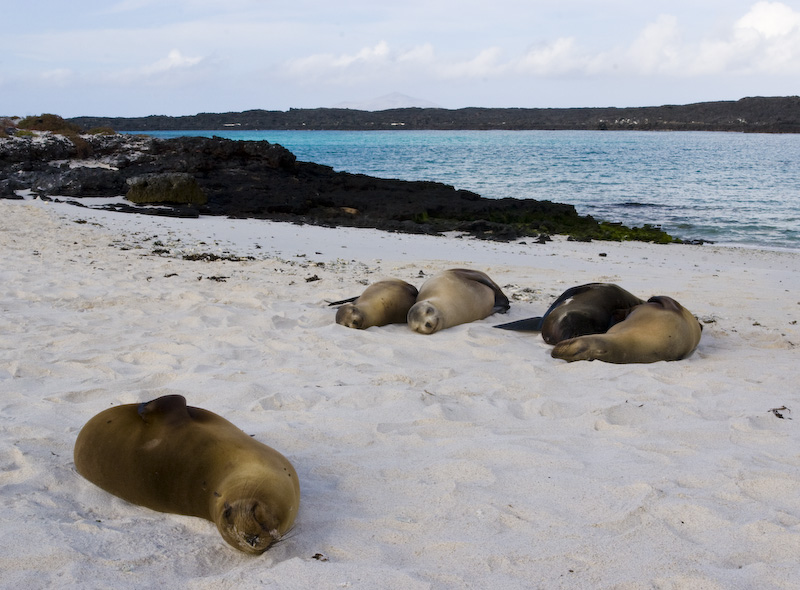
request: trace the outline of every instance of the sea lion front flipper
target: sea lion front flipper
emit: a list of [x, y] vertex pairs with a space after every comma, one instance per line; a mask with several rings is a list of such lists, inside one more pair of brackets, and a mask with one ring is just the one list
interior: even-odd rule
[[327, 302], [329, 307], [342, 305], [347, 303], [351, 303], [355, 301], [359, 298], [359, 296], [355, 296], [355, 297], [348, 298], [343, 300], [331, 302], [329, 301]]
[[487, 286], [493, 290], [495, 297], [494, 305], [492, 313], [506, 313], [510, 307], [510, 302], [507, 296], [504, 294], [499, 286], [483, 272], [467, 269], [453, 269], [454, 272], [466, 279], [478, 282]]
[[492, 326], [496, 328], [514, 331], [540, 331], [544, 317], [532, 317], [508, 323]]
[[186, 404], [186, 400], [182, 395], [171, 395], [163, 396], [151, 401], [140, 403], [137, 410], [140, 417], [145, 423], [149, 423], [157, 419], [169, 416], [172, 418], [191, 418]]

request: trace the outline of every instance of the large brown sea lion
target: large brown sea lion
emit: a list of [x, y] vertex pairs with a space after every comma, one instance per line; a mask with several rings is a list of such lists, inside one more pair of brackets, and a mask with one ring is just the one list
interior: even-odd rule
[[496, 312], [504, 313], [510, 308], [509, 300], [497, 284], [481, 271], [462, 269], [450, 269], [435, 275], [423, 283], [419, 291], [417, 301], [408, 313], [407, 320], [409, 325], [414, 331], [424, 334], [430, 334], [449, 327], [482, 319]]
[[275, 450], [255, 440], [223, 418], [211, 412], [186, 405], [186, 400], [181, 395], [169, 395], [146, 403], [120, 405], [101, 412], [87, 422], [78, 435], [74, 451], [74, 462], [79, 473], [97, 486], [127, 501], [159, 511], [200, 517], [214, 522], [225, 541], [237, 549], [254, 554], [263, 553], [292, 527], [299, 506], [300, 490], [297, 474], [288, 460]]
[[496, 326], [502, 329], [530, 331], [540, 331], [544, 340], [549, 344], [555, 344], [563, 340], [589, 334], [604, 333], [612, 326], [625, 317], [632, 308], [645, 302], [619, 286], [609, 283], [590, 283], [568, 289], [557, 298], [542, 317], [530, 318]]
[[418, 293], [416, 287], [404, 281], [397, 279], [389, 279], [377, 282], [367, 287], [363, 293], [357, 298], [333, 303], [330, 305], [341, 305], [336, 314], [336, 323], [350, 328], [364, 329], [374, 326], [383, 326], [389, 324], [406, 322], [409, 309], [415, 304]]
[[579, 336], [559, 342], [552, 350], [552, 357], [569, 361], [586, 360], [599, 360], [612, 363], [646, 363], [677, 360], [688, 357], [696, 348], [701, 338], [702, 326], [692, 314], [672, 298], [665, 296], [651, 297], [646, 303], [634, 307], [621, 322], [614, 324], [606, 333]]

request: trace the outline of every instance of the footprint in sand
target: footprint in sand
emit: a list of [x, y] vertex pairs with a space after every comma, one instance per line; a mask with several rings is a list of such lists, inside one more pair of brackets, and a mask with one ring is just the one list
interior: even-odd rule
[[31, 467], [30, 462], [20, 450], [15, 447], [0, 450], [0, 485], [5, 486], [30, 480], [34, 475], [34, 469]]

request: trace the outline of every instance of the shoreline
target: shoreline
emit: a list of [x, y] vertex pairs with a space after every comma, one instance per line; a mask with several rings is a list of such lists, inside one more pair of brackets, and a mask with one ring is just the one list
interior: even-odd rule
[[[507, 588], [756, 588], [788, 590], [796, 584], [800, 546], [800, 456], [786, 450], [800, 447], [796, 358], [800, 339], [800, 253], [640, 242], [553, 242], [525, 245], [254, 220], [162, 218], [89, 210], [55, 202], [0, 200], [0, 310], [0, 453], [4, 507], [0, 539], [5, 585], [30, 588], [91, 585], [132, 590], [157, 584], [194, 588], [393, 587], [442, 590], [491, 585]], [[301, 507], [292, 535], [262, 556], [250, 557], [227, 547], [212, 524], [196, 518], [156, 513], [112, 497], [78, 476], [71, 461], [76, 433], [91, 416], [112, 405], [146, 401], [165, 394], [184, 394], [190, 405], [208, 408], [287, 456], [301, 481]], [[634, 293], [672, 295], [702, 320], [705, 330], [696, 352], [684, 361], [635, 365], [556, 361], [538, 335], [504, 332], [491, 326], [540, 314], [565, 287], [592, 281], [615, 282]], [[326, 302], [358, 294], [367, 284], [393, 275], [418, 285], [426, 277], [458, 264], [487, 272], [512, 300], [510, 312], [422, 337], [401, 324], [359, 331], [337, 326]], [[253, 260], [184, 261], [183, 251], [259, 256]]]
[[[275, 227], [292, 226], [318, 229], [321, 236], [332, 233], [351, 232], [356, 235], [374, 232], [385, 237], [394, 236], [403, 241], [412, 241], [422, 238], [428, 238], [435, 242], [438, 237], [443, 240], [458, 239], [488, 246], [526, 246], [530, 248], [540, 248], [551, 242], [538, 243], [535, 237], [520, 237], [514, 240], [502, 241], [483, 238], [458, 230], [434, 234], [421, 233], [417, 234], [378, 228], [346, 226], [332, 226], [288, 220], [276, 220], [256, 218], [233, 218], [214, 215], [201, 215], [196, 218], [185, 218], [187, 222], [196, 221], [199, 227], [214, 220], [237, 222], [243, 222], [253, 227], [250, 239], [254, 244], [257, 240], [256, 234], [260, 225]], [[125, 200], [120, 198], [74, 197], [50, 197], [43, 199], [27, 193], [19, 199], [6, 199], [11, 203], [15, 202], [40, 203], [45, 206], [53, 206], [62, 213], [76, 218], [89, 217], [98, 220], [119, 220], [113, 224], [119, 227], [125, 227], [125, 216], [131, 216], [141, 224], [151, 223], [154, 227], [170, 225], [175, 217], [154, 214], [123, 211], [115, 211], [111, 206], [118, 203], [125, 204]], [[662, 243], [633, 240], [618, 241], [614, 240], [593, 239], [589, 241], [572, 240], [566, 235], [555, 234], [550, 237], [554, 245], [580, 243], [597, 246], [601, 249], [604, 244], [648, 244], [654, 246], [680, 246], [729, 250], [738, 249], [782, 253], [800, 253], [800, 248], [731, 242], [706, 241], [702, 243], [680, 242]], [[258, 249], [250, 248], [245, 255], [259, 254]], [[91, 207], [92, 203], [101, 207]]]
[[543, 200], [509, 198], [491, 199], [439, 182], [396, 180], [335, 171], [329, 166], [296, 160], [295, 154], [278, 144], [259, 141], [237, 141], [215, 137], [183, 137], [168, 139], [100, 132], [80, 135], [73, 128], [62, 135], [64, 121], [57, 117], [49, 115], [19, 123], [34, 128], [27, 137], [0, 140], [8, 176], [0, 182], [0, 196], [14, 199], [24, 190], [45, 198], [96, 197], [106, 198], [124, 194], [131, 203], [108, 205], [116, 210], [137, 211], [137, 205], [165, 206], [165, 215], [181, 217], [208, 215], [304, 222], [323, 226], [376, 228], [415, 234], [437, 234], [458, 230], [493, 241], [508, 241], [522, 236], [546, 240], [551, 234], [565, 234], [580, 240], [590, 238], [670, 242], [678, 241], [655, 226], [630, 227], [578, 215], [575, 206]]
[[259, 109], [240, 112], [204, 113], [183, 116], [107, 117], [75, 117], [68, 119], [84, 127], [108, 127], [135, 131], [181, 129], [251, 130], [255, 129], [384, 130], [424, 129], [429, 130], [489, 130], [496, 129], [519, 130], [666, 130], [800, 133], [799, 105], [800, 96], [780, 97], [747, 97], [734, 101], [721, 101], [642, 107], [529, 108], [403, 108], [374, 111], [336, 108], [294, 109], [287, 111], [271, 111]]

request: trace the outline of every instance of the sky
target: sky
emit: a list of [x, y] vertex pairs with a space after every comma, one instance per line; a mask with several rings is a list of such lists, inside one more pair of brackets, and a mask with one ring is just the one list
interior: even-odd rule
[[0, 115], [19, 116], [53, 113], [66, 117], [176, 115], [256, 109], [280, 110], [355, 105], [395, 92], [445, 107], [560, 107], [651, 106], [737, 99], [749, 96], [800, 95], [800, 0], [769, 1], [713, 0], [600, 0], [405, 0], [391, 3], [378, 0], [2, 0], [4, 26], [0, 41]]

